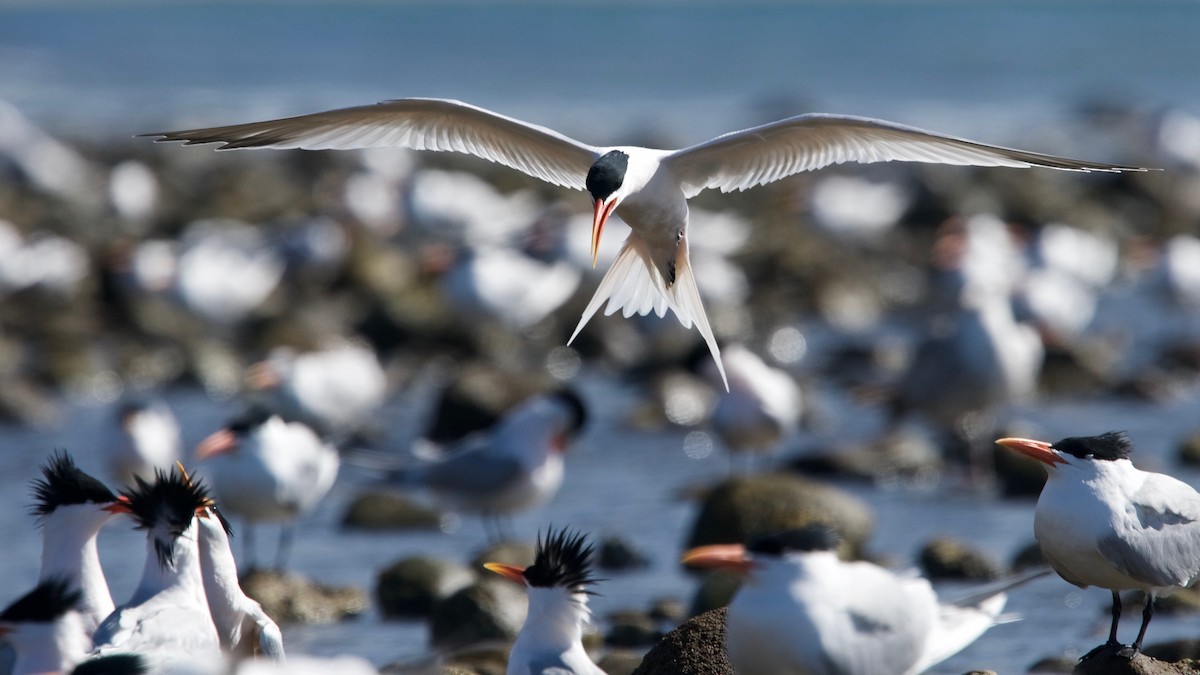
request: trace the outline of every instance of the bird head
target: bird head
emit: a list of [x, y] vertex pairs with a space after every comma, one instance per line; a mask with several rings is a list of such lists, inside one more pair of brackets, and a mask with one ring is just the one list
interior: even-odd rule
[[530, 588], [562, 588], [573, 594], [591, 594], [587, 587], [598, 580], [592, 576], [592, 560], [593, 548], [583, 533], [572, 533], [565, 528], [556, 532], [552, 526], [543, 537], [539, 536], [536, 547], [534, 564], [525, 568], [494, 562], [485, 563], [485, 568]]
[[138, 529], [146, 530], [152, 539], [160, 564], [171, 568], [174, 564], [175, 541], [189, 531], [193, 520], [202, 510], [210, 507], [212, 503], [203, 484], [199, 481], [193, 482], [187, 474], [181, 470], [172, 469], [169, 473], [159, 469], [152, 483], [138, 477], [134, 488], [122, 493], [128, 500], [128, 507]]
[[237, 449], [241, 439], [248, 437], [264, 425], [274, 414], [269, 410], [260, 406], [255, 406], [237, 418], [231, 421], [223, 428], [209, 435], [196, 446], [195, 453], [197, 460], [204, 460], [216, 455], [229, 453]]
[[1070, 437], [1054, 443], [1022, 438], [1003, 438], [996, 441], [997, 444], [1032, 458], [1046, 465], [1048, 469], [1055, 468], [1059, 465], [1075, 463], [1075, 460], [1088, 460], [1115, 461], [1129, 458], [1133, 443], [1124, 432], [1108, 432], [1097, 436], [1085, 437]]
[[685, 552], [681, 559], [684, 564], [704, 568], [728, 569], [744, 574], [749, 574], [769, 560], [781, 558], [791, 553], [836, 552], [841, 540], [832, 528], [826, 525], [812, 525], [757, 537], [748, 544], [722, 544], [697, 547]]
[[84, 510], [98, 514], [97, 527], [114, 514], [129, 512], [127, 500], [116, 495], [97, 479], [79, 469], [70, 455], [63, 451], [56, 451], [41, 468], [42, 478], [34, 481], [32, 487], [34, 503], [31, 507], [32, 514], [43, 520], [55, 513], [69, 509], [73, 511]]
[[599, 157], [589, 169], [585, 183], [587, 189], [593, 198], [594, 212], [591, 246], [594, 268], [597, 260], [600, 238], [605, 223], [626, 195], [623, 189], [630, 155], [620, 150], [613, 150]]

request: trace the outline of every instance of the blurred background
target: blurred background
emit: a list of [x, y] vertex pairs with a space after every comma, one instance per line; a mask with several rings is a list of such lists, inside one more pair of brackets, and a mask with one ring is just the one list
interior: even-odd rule
[[[7, 603], [35, 580], [40, 536], [25, 508], [38, 465], [56, 447], [114, 486], [113, 449], [132, 442], [130, 404], [169, 408], [184, 461], [217, 482], [191, 454], [197, 443], [256, 402], [295, 409], [342, 451], [341, 473], [329, 494], [299, 519], [289, 570], [364, 593], [353, 617], [328, 625], [285, 624], [289, 651], [363, 656], [376, 665], [420, 662], [448, 646], [424, 619], [384, 619], [376, 575], [394, 561], [419, 554], [465, 565], [489, 543], [489, 532], [470, 513], [436, 515], [423, 527], [367, 529], [342, 523], [361, 496], [384, 490], [380, 469], [422, 461], [531, 396], [568, 386], [585, 400], [589, 421], [566, 455], [563, 489], [501, 523], [504, 534], [527, 543], [548, 524], [569, 525], [638, 553], [626, 568], [606, 570], [593, 603], [605, 651], [637, 657], [692, 609], [699, 580], [675, 562], [685, 545], [720, 537], [695, 522], [711, 485], [780, 475], [829, 487], [863, 525], [859, 553], [898, 568], [918, 565], [929, 542], [947, 537], [979, 555], [985, 572], [960, 572], [944, 591], [1008, 571], [1031, 538], [1039, 474], [991, 450], [998, 434], [1055, 439], [1123, 428], [1137, 441], [1136, 464], [1200, 484], [1192, 435], [1200, 425], [1200, 86], [1200, 6], [1192, 2], [473, 2], [54, 2], [0, 2], [0, 536]], [[905, 165], [829, 168], [735, 195], [705, 193], [692, 201], [693, 256], [717, 339], [755, 381], [777, 382], [775, 428], [750, 442], [725, 427], [721, 392], [692, 356], [700, 338], [671, 319], [595, 317], [570, 348], [565, 343], [608, 263], [588, 263], [589, 199], [473, 158], [394, 151], [225, 153], [153, 143], [138, 133], [251, 121], [410, 96], [455, 98], [561, 131], [588, 143], [682, 147], [728, 131], [810, 111], [865, 115], [1021, 149], [1164, 169], [1123, 175]], [[1078, 590], [1053, 576], [1013, 592], [1009, 607], [1026, 620], [997, 627], [935, 672], [1022, 672], [1039, 657], [1076, 657], [1105, 639], [1107, 593]], [[302, 356], [347, 350], [309, 387], [360, 406], [322, 419], [285, 383], [263, 384], [254, 365], [266, 359], [295, 374]], [[141, 535], [119, 522], [101, 534], [102, 553], [118, 603], [133, 588], [141, 563]], [[1187, 618], [1162, 613], [1149, 642], [1194, 634]], [[633, 638], [623, 609], [645, 614], [654, 604], [680, 608], [639, 620], [645, 632]], [[610, 225], [601, 256], [610, 261], [623, 236]], [[269, 561], [274, 532], [258, 538], [259, 560]]]

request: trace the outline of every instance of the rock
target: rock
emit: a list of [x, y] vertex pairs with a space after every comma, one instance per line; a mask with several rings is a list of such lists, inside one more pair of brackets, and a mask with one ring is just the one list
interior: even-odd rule
[[[1179, 589], [1156, 599], [1155, 606], [1155, 615], [1182, 614], [1194, 613], [1200, 610], [1200, 589], [1194, 586]], [[1122, 595], [1122, 605], [1124, 611], [1135, 611], [1140, 616], [1145, 603], [1145, 594], [1139, 591], [1132, 591]]]
[[647, 567], [650, 562], [647, 556], [624, 539], [614, 535], [606, 535], [599, 543], [597, 559], [599, 568], [607, 570], [627, 570]]
[[933, 539], [924, 546], [919, 554], [919, 564], [928, 578], [940, 580], [949, 579], [979, 581], [988, 581], [998, 579], [1003, 572], [997, 564], [986, 556], [960, 541], [947, 537]]
[[515, 583], [497, 577], [493, 580], [485, 578], [457, 592], [434, 606], [430, 622], [431, 645], [436, 648], [470, 644], [490, 640], [514, 640], [524, 621], [527, 603], [525, 593]]
[[535, 547], [533, 543], [509, 541], [503, 541], [494, 544], [483, 550], [474, 557], [470, 564], [473, 569], [481, 569], [485, 563], [492, 562], [502, 563], [524, 568], [533, 564], [535, 559]]
[[943, 461], [939, 450], [926, 435], [907, 433], [891, 433], [868, 445], [854, 445], [830, 448], [808, 453], [790, 462], [789, 469], [808, 475], [827, 475], [871, 481], [920, 481], [938, 476], [942, 469]]
[[838, 531], [848, 552], [857, 557], [861, 552], [873, 526], [873, 518], [868, 506], [857, 498], [837, 488], [796, 476], [779, 474], [732, 478], [716, 486], [705, 499], [689, 536], [688, 547], [724, 543], [742, 543], [759, 536], [779, 531], [818, 523], [830, 525]]
[[636, 611], [619, 611], [609, 617], [611, 627], [605, 638], [606, 644], [619, 647], [638, 647], [646, 645], [651, 645], [658, 641], [662, 636], [656, 621], [645, 613]]
[[1013, 572], [1021, 572], [1034, 567], [1046, 566], [1048, 563], [1040, 546], [1036, 541], [1028, 544], [1017, 552], [1013, 558], [1011, 565]]
[[971, 670], [963, 675], [998, 675], [996, 671], [988, 670]]
[[421, 617], [430, 615], [435, 604], [474, 582], [477, 576], [473, 571], [456, 562], [425, 557], [413, 557], [397, 561], [379, 573], [375, 593], [382, 615], [389, 618], [402, 617]]
[[492, 644], [486, 644], [467, 647], [454, 651], [443, 665], [441, 675], [506, 675], [509, 650], [507, 646], [499, 646]]
[[676, 598], [658, 598], [651, 603], [648, 614], [657, 621], [668, 622], [674, 625], [681, 623], [688, 617], [687, 611], [682, 601]]
[[455, 378], [442, 392], [436, 405], [431, 424], [425, 435], [427, 439], [436, 443], [450, 443], [476, 431], [489, 428], [507, 411], [530, 397], [542, 393], [553, 386], [553, 382], [547, 374], [536, 372], [517, 373], [481, 362], [474, 362], [462, 368]]
[[1157, 660], [1141, 652], [1131, 659], [1118, 653], [1119, 647], [1105, 649], [1078, 663], [1072, 671], [1073, 675], [1194, 675], [1200, 672], [1200, 662], [1189, 660], [1173, 663]]
[[1200, 660], [1200, 639], [1188, 638], [1153, 645], [1146, 647], [1142, 650], [1144, 654], [1153, 658], [1168, 662], [1177, 662], [1187, 659]]
[[735, 675], [725, 651], [725, 609], [721, 608], [694, 617], [666, 635], [647, 653], [633, 675]]
[[1002, 495], [1006, 497], [1038, 497], [1046, 480], [1046, 472], [1044, 466], [1038, 461], [997, 446], [993, 450], [994, 464]]
[[353, 587], [335, 587], [314, 582], [292, 573], [261, 570], [254, 570], [242, 575], [241, 586], [247, 595], [262, 604], [265, 611], [279, 623], [299, 623], [310, 624], [331, 623], [365, 612], [369, 606], [367, 595], [360, 589]]
[[741, 575], [730, 571], [721, 570], [711, 572], [705, 576], [696, 592], [689, 612], [690, 616], [696, 616], [715, 609], [728, 606], [741, 584], [743, 579]]
[[1032, 675], [1035, 674], [1046, 674], [1071, 673], [1078, 661], [1078, 659], [1059, 656], [1044, 657], [1031, 665], [1028, 672]]
[[342, 518], [343, 527], [375, 530], [408, 529], [436, 529], [440, 523], [440, 515], [436, 512], [418, 504], [403, 496], [385, 492], [370, 492], [361, 494], [350, 504]]

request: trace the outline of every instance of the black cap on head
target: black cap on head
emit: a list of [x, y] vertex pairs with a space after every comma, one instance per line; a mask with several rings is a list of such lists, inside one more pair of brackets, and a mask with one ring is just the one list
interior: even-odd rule
[[523, 573], [528, 584], [535, 587], [564, 587], [573, 592], [586, 593], [586, 586], [596, 581], [591, 572], [593, 547], [586, 542], [586, 536], [581, 533], [572, 534], [565, 528], [557, 532], [551, 527], [543, 538], [539, 536], [533, 565], [525, 569]]
[[754, 538], [745, 549], [752, 554], [779, 556], [792, 552], [835, 551], [839, 546], [840, 538], [835, 530], [827, 525], [813, 525], [774, 533]]
[[585, 183], [588, 192], [596, 199], [602, 200], [607, 198], [620, 188], [623, 183], [628, 166], [629, 156], [624, 152], [617, 150], [613, 150], [600, 157], [589, 169]]
[[66, 451], [57, 450], [41, 468], [42, 478], [36, 480], [31, 484], [35, 503], [30, 507], [33, 514], [39, 516], [49, 515], [61, 506], [87, 503], [108, 504], [116, 500], [116, 495], [97, 479], [80, 470]]
[[249, 409], [239, 416], [230, 421], [226, 426], [230, 431], [239, 436], [243, 436], [250, 433], [267, 422], [274, 414], [271, 410], [263, 406], [254, 406]]
[[15, 601], [0, 613], [0, 622], [9, 623], [51, 623], [68, 611], [77, 607], [81, 599], [81, 593], [64, 578], [55, 577], [39, 583], [33, 590]]
[[1093, 459], [1111, 461], [1122, 459], [1128, 459], [1132, 448], [1132, 442], [1126, 433], [1114, 431], [1091, 437], [1072, 437], [1064, 439], [1053, 444], [1052, 448], [1081, 459]]
[[151, 671], [142, 655], [131, 653], [118, 653], [92, 658], [79, 664], [71, 671], [71, 675], [143, 675]]
[[587, 410], [583, 400], [574, 390], [565, 387], [554, 392], [553, 397], [565, 403], [572, 413], [572, 420], [570, 430], [573, 434], [579, 433], [586, 424], [588, 419]]

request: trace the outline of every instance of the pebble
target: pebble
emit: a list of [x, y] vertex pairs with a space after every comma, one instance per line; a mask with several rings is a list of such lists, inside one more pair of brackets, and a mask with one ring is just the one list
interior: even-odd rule
[[418, 556], [399, 560], [378, 573], [375, 595], [382, 615], [391, 618], [403, 617], [407, 618], [429, 616], [436, 603], [473, 583], [477, 577], [475, 572], [463, 565], [452, 561]]

